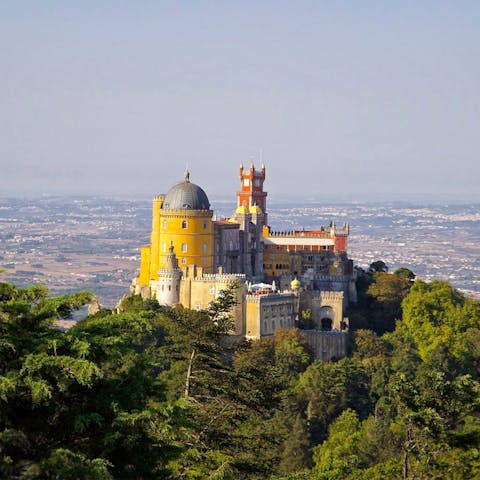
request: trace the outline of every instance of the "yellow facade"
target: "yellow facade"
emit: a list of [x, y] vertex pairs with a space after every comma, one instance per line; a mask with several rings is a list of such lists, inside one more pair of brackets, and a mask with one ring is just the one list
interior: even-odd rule
[[150, 255], [149, 278], [154, 280], [158, 280], [159, 259], [160, 237], [160, 214], [164, 199], [163, 195], [153, 197], [152, 214], [152, 230], [151, 234]]
[[175, 210], [162, 211], [160, 215], [160, 237], [159, 267], [164, 269], [166, 262], [166, 256], [170, 245], [173, 245], [178, 261], [180, 267], [196, 265], [202, 268], [203, 272], [208, 273], [213, 273], [214, 255], [214, 228], [212, 218], [213, 213], [211, 211]]
[[157, 196], [153, 198], [151, 242], [149, 246], [144, 246], [141, 251], [141, 261], [139, 279], [139, 285], [148, 285], [150, 280], [158, 280], [158, 270], [166, 267], [166, 259], [169, 248], [172, 244], [177, 257], [180, 268], [195, 265], [201, 267], [204, 273], [213, 273], [214, 257], [214, 227], [212, 219], [213, 212], [209, 210], [162, 210], [164, 196]]
[[150, 276], [151, 246], [143, 246], [141, 249], [141, 254], [140, 271], [138, 279], [138, 284], [144, 286], [149, 284]]

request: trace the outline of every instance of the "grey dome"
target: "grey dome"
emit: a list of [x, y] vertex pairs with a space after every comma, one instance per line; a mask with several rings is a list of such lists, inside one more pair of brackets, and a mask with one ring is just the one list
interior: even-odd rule
[[162, 207], [163, 210], [210, 210], [210, 204], [207, 196], [203, 189], [197, 185], [190, 182], [187, 174], [185, 181], [176, 184], [166, 194]]

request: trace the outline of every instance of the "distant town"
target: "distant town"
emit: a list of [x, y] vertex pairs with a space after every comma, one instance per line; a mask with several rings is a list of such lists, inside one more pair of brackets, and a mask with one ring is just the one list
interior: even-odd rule
[[[151, 201], [93, 197], [73, 197], [45, 196], [36, 198], [0, 198], [0, 268], [5, 269], [0, 280], [24, 286], [38, 283], [46, 285], [54, 295], [86, 289], [93, 292], [104, 306], [113, 307], [123, 295], [129, 292], [129, 285], [139, 266], [139, 246], [148, 243], [151, 226]], [[470, 295], [480, 298], [480, 208], [476, 204], [453, 205], [427, 205], [404, 203], [303, 203], [299, 202], [279, 203], [273, 200], [268, 204], [269, 223], [278, 231], [290, 229], [294, 226], [311, 229], [333, 222], [350, 224], [349, 255], [357, 267], [366, 268], [374, 260], [383, 260], [390, 268], [407, 267], [424, 280], [443, 279]], [[218, 216], [227, 215], [235, 208], [234, 202], [211, 199], [212, 207]]]

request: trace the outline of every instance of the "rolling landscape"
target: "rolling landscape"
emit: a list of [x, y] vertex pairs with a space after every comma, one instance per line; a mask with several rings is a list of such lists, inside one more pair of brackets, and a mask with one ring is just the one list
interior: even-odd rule
[[[45, 196], [34, 198], [0, 198], [0, 266], [7, 270], [3, 279], [24, 286], [42, 282], [55, 294], [87, 290], [95, 294], [103, 305], [112, 307], [128, 292], [130, 283], [139, 267], [139, 247], [148, 242], [151, 223], [151, 201], [100, 197], [82, 197]], [[393, 270], [400, 267], [407, 267], [424, 280], [448, 280], [454, 286], [474, 297], [480, 296], [480, 213], [478, 204], [444, 204], [422, 205], [415, 203], [317, 203], [293, 201], [287, 204], [273, 201], [269, 203], [269, 222], [275, 230], [289, 230], [294, 226], [312, 229], [332, 222], [350, 224], [349, 255], [357, 266], [365, 269], [372, 261], [383, 260]], [[218, 217], [230, 217], [235, 208], [235, 203], [219, 199], [213, 205]]]

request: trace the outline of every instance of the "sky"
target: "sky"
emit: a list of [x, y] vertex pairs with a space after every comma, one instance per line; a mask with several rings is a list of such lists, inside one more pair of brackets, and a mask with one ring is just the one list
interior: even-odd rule
[[191, 181], [203, 187], [210, 197], [233, 196], [239, 187], [238, 166], [265, 163], [267, 171], [266, 189], [273, 199], [300, 197], [360, 200], [370, 197], [444, 199], [480, 201], [480, 2], [459, 0], [337, 1], [120, 1], [1, 1], [0, 6], [0, 196], [55, 194], [98, 194], [147, 197], [166, 192], [189, 168]]

